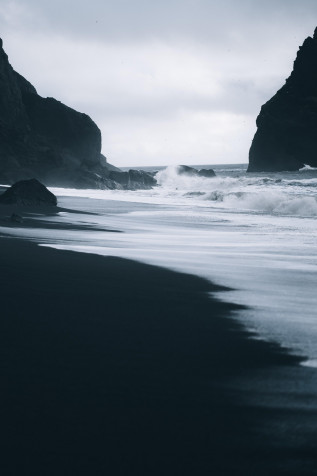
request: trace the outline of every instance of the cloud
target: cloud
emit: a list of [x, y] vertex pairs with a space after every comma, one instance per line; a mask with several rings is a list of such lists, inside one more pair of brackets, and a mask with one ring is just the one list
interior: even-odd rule
[[92, 0], [88, 2], [84, 0], [17, 0], [1, 0], [1, 12], [7, 25], [14, 24], [25, 30], [45, 31], [48, 35], [52, 33], [73, 37], [124, 42], [164, 39], [168, 41], [178, 39], [185, 41], [189, 38], [194, 38], [201, 42], [219, 42], [223, 45], [231, 44], [233, 39], [245, 37], [247, 42], [251, 32], [255, 37], [257, 33], [284, 30], [287, 25], [289, 31], [303, 31], [308, 20], [313, 24], [317, 11], [316, 0], [269, 0], [262, 2], [251, 0], [221, 0], [162, 0], [158, 1], [144, 0]]

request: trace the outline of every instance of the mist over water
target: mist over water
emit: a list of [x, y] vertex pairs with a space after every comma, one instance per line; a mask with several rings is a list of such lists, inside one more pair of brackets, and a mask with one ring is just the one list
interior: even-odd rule
[[[56, 230], [24, 228], [16, 228], [9, 230], [11, 234], [37, 238], [43, 244], [57, 248], [129, 258], [203, 276], [219, 284], [231, 287], [232, 291], [219, 293], [218, 297], [248, 306], [248, 309], [237, 313], [237, 317], [260, 338], [276, 341], [307, 357], [312, 362], [317, 360], [317, 296], [316, 289], [317, 255], [317, 170], [306, 168], [296, 173], [260, 174], [246, 174], [246, 165], [213, 166], [217, 175], [213, 178], [189, 177], [179, 174], [176, 166], [162, 169], [157, 172], [158, 187], [152, 190], [142, 191], [79, 190], [51, 189], [58, 197], [60, 206], [77, 210], [76, 214], [64, 212], [49, 221], [89, 226], [87, 230]], [[108, 233], [108, 229], [122, 232]], [[81, 212], [93, 212], [89, 216]]]

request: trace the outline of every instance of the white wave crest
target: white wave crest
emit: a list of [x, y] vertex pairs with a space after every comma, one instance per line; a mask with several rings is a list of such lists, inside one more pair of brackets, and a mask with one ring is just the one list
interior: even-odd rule
[[158, 184], [166, 188], [170, 188], [182, 190], [198, 191], [207, 190], [211, 180], [214, 180], [214, 177], [208, 178], [200, 176], [192, 175], [187, 175], [183, 173], [179, 173], [180, 167], [178, 166], [170, 166], [158, 172], [155, 177]]
[[299, 198], [294, 198], [290, 200], [281, 202], [274, 211], [281, 214], [286, 215], [291, 215], [307, 217], [312, 217], [317, 216], [317, 200], [313, 197], [297, 197]]
[[231, 193], [220, 199], [220, 200], [227, 208], [245, 210], [265, 213], [291, 216], [312, 217], [317, 216], [317, 200], [313, 197], [306, 196], [298, 197], [293, 197], [286, 194], [269, 191], [253, 193], [243, 192]]
[[313, 171], [315, 170], [316, 172], [317, 168], [316, 167], [312, 167], [308, 165], [304, 164], [304, 168], [303, 166], [300, 170], [299, 168], [299, 172], [309, 171]]
[[218, 176], [211, 178], [206, 178], [198, 176], [187, 176], [178, 172], [178, 166], [166, 168], [155, 175], [160, 186], [167, 191], [173, 190], [178, 196], [199, 201], [210, 202], [210, 205], [219, 208], [268, 214], [307, 217], [317, 217], [317, 202], [313, 192], [314, 180], [289, 180], [273, 177], [256, 177], [244, 175], [233, 177]]
[[231, 189], [236, 186], [240, 186], [240, 179], [229, 177], [207, 177], [191, 175], [187, 175], [179, 172], [179, 166], [170, 166], [158, 172], [155, 177], [158, 184], [167, 189], [190, 191], [191, 192], [209, 192], [216, 189]]

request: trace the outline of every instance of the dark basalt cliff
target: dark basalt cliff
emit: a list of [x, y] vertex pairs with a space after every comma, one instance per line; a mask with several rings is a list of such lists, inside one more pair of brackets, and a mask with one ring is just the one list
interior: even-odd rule
[[[0, 183], [12, 184], [17, 180], [35, 178], [50, 186], [61, 186], [83, 188], [126, 188], [121, 182], [113, 179], [110, 175], [113, 170], [120, 175], [120, 170], [109, 164], [106, 159], [101, 153], [101, 133], [99, 129], [89, 116], [74, 110], [52, 98], [44, 98], [37, 94], [36, 89], [24, 78], [13, 70], [2, 47], [2, 42], [0, 38]], [[151, 188], [148, 183], [144, 184], [144, 177], [139, 184], [136, 177], [128, 183], [133, 188]]]
[[249, 154], [249, 172], [270, 171], [292, 171], [297, 170], [306, 164], [317, 168], [317, 27], [312, 38], [308, 37], [298, 51], [293, 70], [283, 87], [263, 106], [257, 119], [257, 125], [258, 129], [254, 137]]

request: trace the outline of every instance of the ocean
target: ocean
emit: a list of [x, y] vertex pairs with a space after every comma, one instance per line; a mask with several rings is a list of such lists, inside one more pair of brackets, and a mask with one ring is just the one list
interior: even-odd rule
[[[58, 198], [58, 205], [75, 212], [64, 211], [53, 217], [34, 216], [39, 220], [56, 224], [56, 228], [16, 226], [5, 230], [9, 234], [39, 241], [42, 246], [127, 258], [201, 276], [230, 289], [216, 294], [219, 299], [244, 305], [244, 308], [234, 314], [252, 333], [252, 338], [276, 342], [307, 359], [303, 364], [317, 367], [317, 170], [306, 167], [298, 172], [246, 174], [247, 165], [230, 165], [194, 166], [198, 168], [213, 168], [217, 174], [215, 178], [190, 177], [178, 174], [177, 167], [146, 168], [156, 172], [159, 186], [151, 190], [139, 191], [82, 190], [51, 188]], [[68, 224], [76, 225], [77, 229], [67, 228]]]

